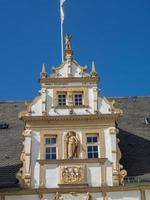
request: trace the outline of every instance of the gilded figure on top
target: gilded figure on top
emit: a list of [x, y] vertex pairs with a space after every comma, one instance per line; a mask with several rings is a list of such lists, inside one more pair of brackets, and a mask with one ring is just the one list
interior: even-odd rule
[[71, 50], [72, 49], [71, 44], [71, 38], [72, 38], [70, 34], [67, 34], [65, 37], [66, 50]]

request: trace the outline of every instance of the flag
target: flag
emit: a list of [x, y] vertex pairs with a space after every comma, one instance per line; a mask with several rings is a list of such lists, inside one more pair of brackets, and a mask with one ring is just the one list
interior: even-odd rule
[[61, 20], [61, 24], [63, 24], [64, 18], [64, 2], [67, 0], [60, 0], [60, 12]]

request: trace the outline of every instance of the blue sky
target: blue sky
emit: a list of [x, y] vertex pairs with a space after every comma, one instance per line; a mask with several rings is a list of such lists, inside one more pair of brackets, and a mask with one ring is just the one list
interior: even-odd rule
[[[97, 71], [101, 79], [100, 85], [101, 91], [101, 95], [106, 96], [138, 96], [150, 95], [150, 0], [66, 0], [65, 7], [64, 33], [72, 33], [73, 40], [74, 58], [82, 65], [88, 65], [90, 68], [93, 59], [96, 65]], [[39, 75], [42, 63], [46, 63], [48, 73], [50, 73], [51, 66], [56, 66], [61, 63], [60, 30], [59, 0], [0, 0], [0, 68], [1, 72], [0, 83], [0, 99], [33, 99], [38, 93], [40, 86], [38, 82]]]

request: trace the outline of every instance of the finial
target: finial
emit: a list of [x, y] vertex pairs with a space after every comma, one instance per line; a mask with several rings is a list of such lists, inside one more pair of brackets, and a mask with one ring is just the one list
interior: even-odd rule
[[65, 42], [66, 46], [65, 49], [66, 60], [71, 60], [72, 58], [73, 52], [71, 42], [72, 36], [70, 34], [66, 34], [65, 38]]
[[92, 67], [91, 76], [95, 77], [96, 75], [97, 77], [97, 71], [96, 73], [95, 64], [93, 60], [92, 62]]
[[47, 75], [46, 70], [45, 64], [42, 64], [42, 69], [40, 75], [41, 79], [44, 78], [46, 78]]

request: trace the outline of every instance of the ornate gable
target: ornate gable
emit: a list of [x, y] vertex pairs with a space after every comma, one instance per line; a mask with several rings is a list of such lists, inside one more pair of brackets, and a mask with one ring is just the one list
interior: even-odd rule
[[25, 138], [24, 147], [21, 158], [23, 164], [20, 175], [18, 173], [18, 178], [22, 184], [27, 187], [38, 188], [58, 188], [71, 187], [75, 188], [80, 186], [84, 188], [95, 187], [111, 186], [123, 184], [123, 178], [126, 174], [119, 162], [121, 155], [118, 146], [118, 141], [116, 135], [118, 131], [115, 126], [118, 119], [122, 112], [114, 107], [114, 101], [110, 102], [104, 97], [99, 96], [99, 90], [98, 85], [99, 79], [97, 75], [94, 62], [92, 62], [91, 72], [87, 73], [87, 66], [84, 67], [78, 64], [73, 58], [73, 52], [71, 44], [71, 37], [68, 33], [66, 37], [65, 60], [60, 66], [52, 68], [52, 75], [47, 74], [45, 65], [42, 65], [42, 70], [40, 76], [41, 89], [40, 94], [34, 101], [27, 105], [27, 110], [20, 113], [20, 117], [25, 123], [25, 130], [23, 134]]

